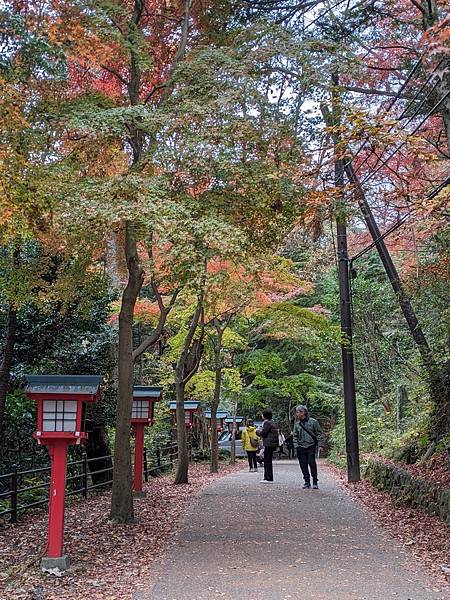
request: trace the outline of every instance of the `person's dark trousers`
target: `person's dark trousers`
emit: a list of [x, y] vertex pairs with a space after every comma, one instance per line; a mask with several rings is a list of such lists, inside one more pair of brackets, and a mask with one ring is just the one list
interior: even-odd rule
[[294, 448], [290, 448], [289, 446], [288, 451], [288, 457], [289, 459], [294, 458]]
[[318, 480], [316, 458], [315, 459], [316, 452], [316, 448], [314, 445], [307, 448], [303, 448], [301, 447], [297, 448], [297, 454], [300, 465], [301, 470], [304, 478], [305, 484], [310, 484], [310, 474], [309, 470], [310, 468], [313, 484], [316, 484]]
[[274, 447], [264, 447], [264, 479], [268, 481], [273, 481], [273, 466], [272, 462], [273, 458], [273, 454], [276, 448]]
[[247, 451], [248, 460], [250, 469], [257, 469], [257, 460], [256, 458], [257, 450], [253, 450], [255, 451]]

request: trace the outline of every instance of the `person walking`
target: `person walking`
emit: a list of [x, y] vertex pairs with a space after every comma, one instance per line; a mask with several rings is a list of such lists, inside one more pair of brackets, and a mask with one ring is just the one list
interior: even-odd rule
[[262, 438], [264, 446], [264, 479], [259, 483], [273, 483], [273, 453], [279, 445], [278, 435], [278, 431], [272, 419], [272, 410], [268, 408], [269, 409], [264, 410], [263, 415], [264, 420], [262, 428], [256, 431], [257, 435]]
[[248, 419], [246, 422], [246, 427], [243, 431], [241, 436], [242, 448], [247, 454], [249, 465], [249, 472], [257, 472], [257, 453], [259, 446], [259, 439], [256, 433], [256, 428], [252, 420]]
[[311, 488], [311, 476], [313, 489], [318, 489], [318, 476], [316, 460], [316, 447], [323, 448], [323, 434], [320, 425], [316, 419], [309, 417], [307, 407], [303, 405], [297, 405], [296, 410], [297, 420], [294, 426], [293, 439], [304, 481], [303, 489], [307, 489]]

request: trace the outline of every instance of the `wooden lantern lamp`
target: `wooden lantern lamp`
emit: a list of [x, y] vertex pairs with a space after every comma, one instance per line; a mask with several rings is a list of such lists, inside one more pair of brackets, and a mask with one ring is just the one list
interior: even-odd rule
[[65, 571], [69, 564], [69, 559], [63, 553], [64, 519], [67, 457], [67, 446], [78, 445], [88, 437], [85, 427], [86, 403], [96, 402], [100, 396], [101, 376], [69, 375], [26, 375], [26, 396], [30, 399], [37, 401], [37, 429], [33, 436], [39, 444], [46, 445], [51, 461], [51, 472], [47, 555], [41, 561], [42, 568], [58, 568]]
[[162, 392], [163, 388], [159, 386], [134, 386], [133, 391], [133, 399], [131, 423], [134, 432], [135, 442], [134, 477], [134, 491], [136, 496], [142, 496], [144, 493], [142, 489], [143, 479], [143, 461], [144, 439], [144, 428], [153, 424], [154, 420], [154, 407], [156, 402], [162, 400]]

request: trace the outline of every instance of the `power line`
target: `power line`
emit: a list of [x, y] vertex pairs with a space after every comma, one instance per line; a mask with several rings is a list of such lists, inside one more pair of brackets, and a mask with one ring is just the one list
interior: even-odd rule
[[[350, 258], [350, 265], [356, 260], [368, 252], [377, 245], [378, 242], [384, 239], [397, 229], [410, 217], [411, 213], [408, 213], [401, 218], [393, 225], [380, 236], [365, 248], [358, 253], [354, 256]], [[431, 192], [426, 196], [425, 200], [431, 200], [436, 196], [446, 187], [450, 184], [450, 174], [444, 181]]]
[[[426, 87], [431, 80], [443, 61], [443, 59], [441, 59], [438, 64], [407, 105], [397, 119], [397, 121], [401, 120]], [[383, 116], [386, 117], [415, 73], [422, 63], [423, 55], [419, 60], [418, 60], [402, 85], [386, 110]], [[434, 86], [431, 91], [427, 93], [415, 112], [401, 128], [404, 129], [418, 113], [427, 99], [434, 91], [439, 82], [437, 82]], [[351, 159], [353, 162], [370, 139], [367, 135], [366, 138]], [[356, 169], [357, 172], [367, 161], [374, 152], [373, 150]], [[391, 124], [386, 133], [389, 133], [394, 128], [395, 124]], [[383, 152], [385, 151], [388, 146], [385, 146]]]
[[[404, 131], [406, 128], [419, 113], [428, 99], [430, 98], [436, 89], [439, 84], [439, 80], [438, 79], [432, 88], [424, 97], [421, 101], [412, 115], [408, 119], [399, 129], [398, 132]], [[379, 163], [381, 159], [383, 154], [388, 148], [390, 144], [386, 144], [379, 157], [374, 149], [372, 152], [366, 156], [364, 160], [359, 164], [355, 170], [357, 172], [363, 167], [374, 153], [377, 158], [377, 162], [372, 167], [373, 170]], [[404, 109], [404, 110], [399, 118], [399, 121], [403, 117], [411, 105], [413, 101]], [[385, 133], [388, 133], [394, 128], [395, 124], [392, 124]]]
[[[418, 125], [410, 132], [407, 134], [410, 136], [414, 135], [422, 126], [436, 111], [439, 107], [450, 95], [450, 89], [433, 107], [426, 115]], [[394, 149], [391, 153], [386, 159], [381, 161], [381, 165], [380, 165], [374, 170], [368, 173], [361, 183], [362, 186], [365, 183], [375, 175], [379, 172], [382, 167], [387, 165], [387, 163], [400, 149], [406, 145], [406, 141], [403, 141], [398, 147]]]
[[[345, 2], [348, 2], [348, 0], [340, 0], [337, 2], [332, 6], [327, 9], [315, 18], [314, 20], [309, 23], [303, 28], [303, 32], [310, 28], [313, 25], [320, 20], [330, 12]], [[368, 1], [366, 0], [362, 0], [356, 4], [352, 7], [352, 11], [353, 10], [366, 3]]]

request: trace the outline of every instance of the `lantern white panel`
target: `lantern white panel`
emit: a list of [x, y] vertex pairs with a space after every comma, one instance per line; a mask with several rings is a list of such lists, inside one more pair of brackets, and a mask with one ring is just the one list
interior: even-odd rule
[[77, 401], [70, 400], [43, 400], [43, 431], [62, 432], [76, 432], [76, 421], [78, 404]]
[[187, 411], [186, 409], [185, 414], [185, 422], [186, 424], [190, 424], [191, 419], [190, 416], [190, 411]]
[[149, 416], [149, 400], [134, 399], [132, 409], [132, 418], [137, 419], [147, 419]]

